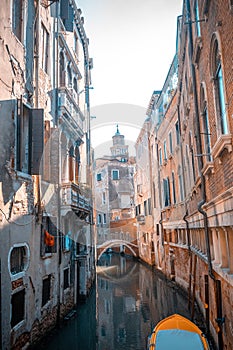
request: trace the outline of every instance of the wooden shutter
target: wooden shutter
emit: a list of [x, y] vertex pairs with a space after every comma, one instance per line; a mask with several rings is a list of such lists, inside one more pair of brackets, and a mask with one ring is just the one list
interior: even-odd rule
[[43, 109], [33, 109], [32, 111], [31, 109], [30, 127], [30, 131], [31, 135], [30, 140], [31, 138], [30, 157], [29, 161], [30, 163], [30, 174], [33, 175], [39, 175], [41, 170], [42, 172], [43, 168], [43, 166], [40, 170], [42, 155], [43, 155], [44, 141], [44, 118]]

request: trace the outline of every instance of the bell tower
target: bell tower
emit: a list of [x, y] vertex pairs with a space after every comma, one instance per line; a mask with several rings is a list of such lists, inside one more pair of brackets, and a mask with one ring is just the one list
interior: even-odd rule
[[119, 130], [119, 126], [117, 124], [116, 128], [117, 128], [115, 135], [112, 136], [113, 144], [114, 145], [110, 148], [111, 152], [111, 157], [117, 159], [122, 162], [127, 162], [128, 160], [129, 155], [128, 152], [128, 145], [125, 145], [125, 142], [124, 135], [121, 134]]

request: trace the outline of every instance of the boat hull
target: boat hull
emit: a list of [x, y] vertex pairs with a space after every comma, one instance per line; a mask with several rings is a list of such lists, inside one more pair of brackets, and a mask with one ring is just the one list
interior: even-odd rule
[[148, 350], [205, 350], [209, 350], [209, 346], [207, 341], [202, 331], [192, 322], [186, 318], [178, 314], [174, 314], [162, 320], [157, 324], [148, 340]]

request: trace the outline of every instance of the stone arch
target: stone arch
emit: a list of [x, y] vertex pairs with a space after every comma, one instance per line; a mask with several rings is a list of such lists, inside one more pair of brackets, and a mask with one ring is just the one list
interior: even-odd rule
[[117, 241], [113, 242], [106, 242], [105, 241], [106, 245], [104, 245], [100, 248], [104, 248], [103, 249], [98, 257], [98, 261], [100, 258], [104, 253], [108, 249], [112, 247], [117, 246], [123, 245], [127, 247], [133, 254], [136, 258], [138, 256], [137, 254], [131, 246], [131, 245], [128, 244], [128, 242], [122, 241]]

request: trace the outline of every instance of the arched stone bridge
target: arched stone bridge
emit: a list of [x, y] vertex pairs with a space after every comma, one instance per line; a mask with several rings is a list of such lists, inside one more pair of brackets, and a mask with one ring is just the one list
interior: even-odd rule
[[109, 239], [111, 240], [107, 240], [100, 244], [97, 244], [97, 260], [99, 260], [103, 253], [107, 251], [110, 248], [114, 247], [118, 247], [122, 246], [127, 247], [129, 251], [133, 254], [133, 256], [137, 257], [139, 256], [138, 251], [138, 245], [137, 245], [134, 243], [127, 240], [119, 239]]

